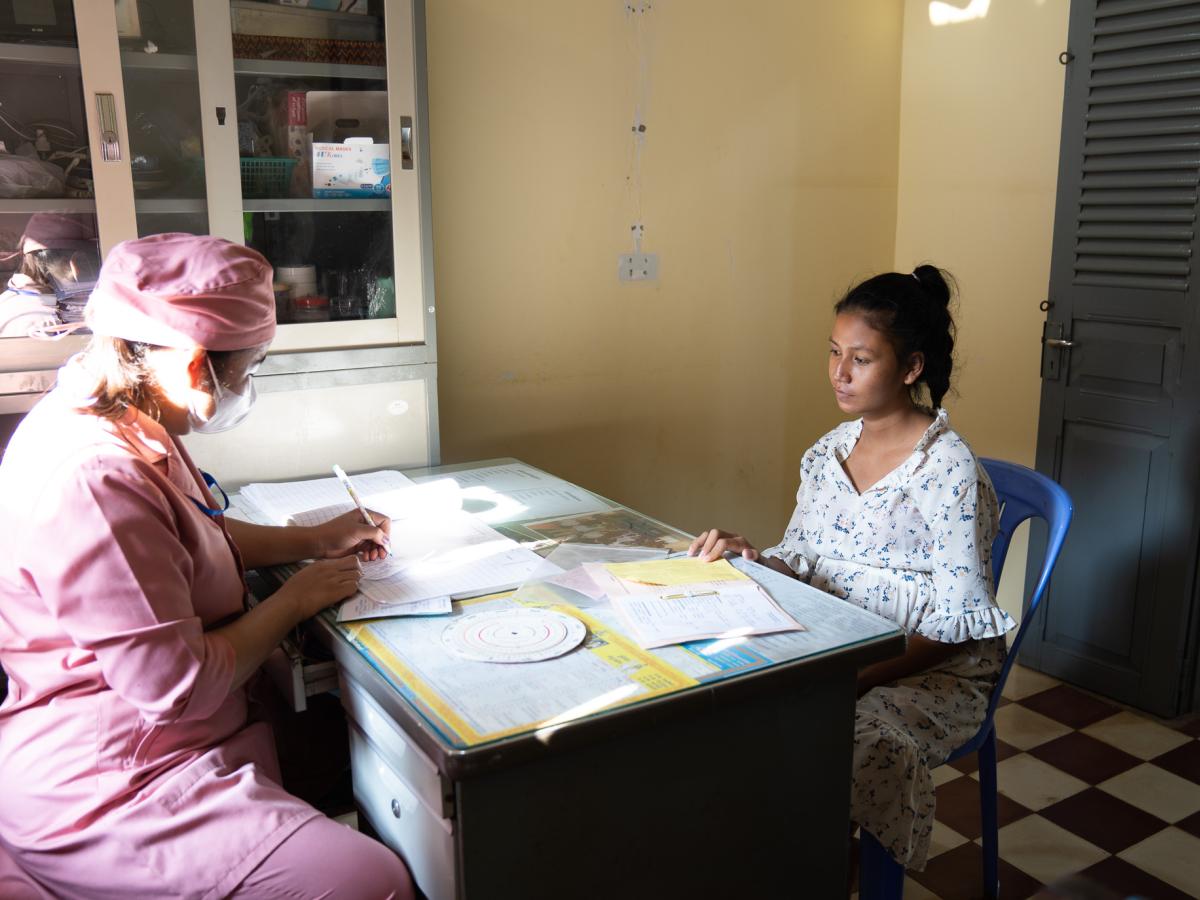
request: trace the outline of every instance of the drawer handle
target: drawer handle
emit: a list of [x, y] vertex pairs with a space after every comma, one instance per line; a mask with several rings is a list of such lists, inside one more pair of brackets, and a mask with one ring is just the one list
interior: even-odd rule
[[400, 819], [402, 816], [402, 807], [397, 799], [393, 798], [391, 801], [391, 810], [393, 815], [396, 819]]

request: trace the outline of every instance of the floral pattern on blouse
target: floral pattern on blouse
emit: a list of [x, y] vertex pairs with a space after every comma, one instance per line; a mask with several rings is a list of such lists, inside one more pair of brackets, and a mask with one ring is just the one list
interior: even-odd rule
[[896, 622], [907, 632], [948, 644], [1002, 636], [1017, 624], [995, 603], [990, 550], [998, 528], [999, 506], [992, 484], [965, 441], [949, 427], [947, 411], [940, 409], [908, 459], [860, 495], [843, 466], [862, 433], [862, 419], [843, 423], [816, 442], [803, 456], [796, 508], [780, 544], [763, 552], [782, 559], [802, 578], [818, 588]]

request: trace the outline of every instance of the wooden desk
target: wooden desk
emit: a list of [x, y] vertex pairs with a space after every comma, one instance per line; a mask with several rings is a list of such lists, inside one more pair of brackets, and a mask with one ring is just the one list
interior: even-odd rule
[[[580, 657], [571, 671], [572, 691], [557, 714], [522, 723], [518, 710], [500, 710], [524, 679], [552, 676], [543, 697], [552, 708], [555, 661], [514, 666], [458, 662], [495, 672], [494, 682], [430, 683], [422, 674], [430, 659], [407, 647], [429, 647], [430, 630], [444, 629], [448, 618], [388, 619], [386, 629], [336, 624], [330, 615], [315, 620], [317, 633], [339, 662], [341, 695], [350, 723], [354, 788], [361, 821], [404, 857], [429, 900], [500, 898], [673, 897], [837, 897], [845, 890], [855, 680], [858, 668], [903, 651], [904, 633], [891, 623], [758, 565], [737, 562], [809, 631], [644, 651], [623, 636], [603, 607], [582, 609], [590, 639], [572, 654], [596, 654], [626, 677], [631, 691], [612, 691], [609, 670], [596, 688], [597, 706], [612, 696], [617, 705], [593, 710], [579, 700]], [[462, 474], [480, 466], [516, 461], [491, 461], [407, 472], [411, 476]], [[494, 526], [521, 540], [537, 534], [512, 519]], [[456, 614], [514, 600], [456, 602]], [[622, 506], [603, 501], [615, 517], [628, 513]], [[653, 522], [677, 541], [688, 536]], [[493, 700], [480, 704], [481, 690], [493, 691]], [[487, 730], [503, 718], [509, 727]]]

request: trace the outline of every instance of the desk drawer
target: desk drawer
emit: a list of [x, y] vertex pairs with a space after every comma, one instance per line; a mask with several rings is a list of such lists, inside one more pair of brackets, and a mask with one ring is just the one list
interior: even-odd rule
[[455, 843], [452, 821], [435, 816], [389, 765], [355, 723], [350, 723], [351, 761], [355, 799], [383, 842], [403, 857], [420, 889], [429, 900], [456, 900]]
[[264, 668], [279, 691], [295, 712], [304, 712], [307, 708], [307, 697], [312, 696], [338, 688], [337, 665], [333, 660], [310, 660], [305, 658], [290, 639], [285, 639], [283, 643], [273, 651], [264, 663]]
[[342, 703], [350, 720], [356, 724], [372, 743], [375, 750], [389, 766], [426, 805], [432, 813], [440, 818], [453, 818], [454, 803], [452, 786], [441, 774], [434, 763], [413, 743], [362, 687], [342, 673], [339, 679]]

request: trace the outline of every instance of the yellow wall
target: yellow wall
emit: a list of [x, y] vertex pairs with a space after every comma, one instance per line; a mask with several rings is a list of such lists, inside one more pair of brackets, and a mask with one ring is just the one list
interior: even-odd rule
[[[899, 180], [895, 265], [903, 271], [929, 260], [953, 272], [960, 286], [957, 396], [947, 402], [952, 421], [979, 455], [999, 457], [1033, 465], [1039, 400], [1041, 312], [1037, 304], [1047, 297], [1064, 78], [1057, 56], [1065, 48], [1069, 0], [994, 0], [984, 19], [937, 27], [930, 24], [928, 0], [907, 0], [904, 11]], [[1025, 548], [1014, 541], [1001, 588], [1001, 604], [1012, 613], [1019, 611]]]
[[[639, 25], [620, 0], [542, 0], [504, 4], [488, 0], [438, 0], [427, 5], [442, 456], [445, 462], [512, 454], [692, 531], [713, 524], [742, 530], [762, 546], [778, 540], [790, 512], [802, 450], [839, 419], [824, 376], [830, 305], [854, 279], [891, 266], [895, 240], [902, 6], [894, 0], [736, 4], [706, 0], [656, 0]], [[630, 141], [640, 70], [646, 77], [646, 139], [641, 168], [640, 217], [646, 226], [645, 249], [660, 254], [661, 273], [656, 283], [619, 283], [616, 259], [630, 248], [630, 226], [639, 216]]]
[[[427, 6], [442, 450], [445, 461], [514, 454], [692, 531], [714, 524], [742, 530], [761, 546], [776, 541], [790, 511], [799, 454], [839, 418], [825, 381], [824, 359], [830, 304], [854, 279], [931, 260], [956, 274], [961, 290], [958, 396], [949, 398], [953, 421], [979, 453], [1032, 463], [1036, 439], [1041, 302], [1047, 289], [1061, 110], [1068, 0], [995, 0], [982, 20], [938, 27], [930, 25], [927, 0], [744, 4], [658, 0], [639, 26], [620, 0], [499, 4], [484, 0], [440, 0]], [[656, 283], [619, 283], [615, 258], [630, 248], [629, 225], [640, 216], [646, 227], [645, 249], [660, 254], [661, 275]], [[647, 134], [638, 195], [630, 147], [639, 71], [645, 72]], [[1001, 592], [1006, 609], [1017, 610], [1025, 548], [1017, 544]]]

